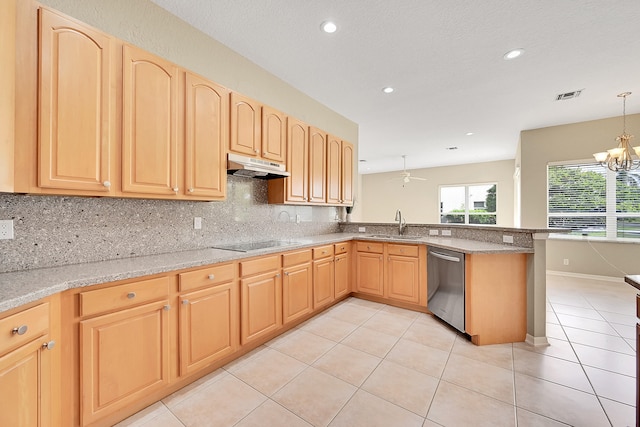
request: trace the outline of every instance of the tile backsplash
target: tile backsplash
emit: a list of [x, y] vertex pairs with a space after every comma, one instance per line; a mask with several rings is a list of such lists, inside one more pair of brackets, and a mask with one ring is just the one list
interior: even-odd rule
[[[338, 232], [337, 214], [343, 208], [276, 205], [267, 204], [267, 181], [232, 176], [228, 176], [227, 200], [222, 202], [199, 202], [132, 199], [43, 196], [0, 194], [0, 220], [13, 218], [15, 240], [0, 240], [0, 272], [28, 269], [203, 248], [222, 243], [292, 238]], [[202, 217], [202, 229], [194, 229], [194, 217]]]

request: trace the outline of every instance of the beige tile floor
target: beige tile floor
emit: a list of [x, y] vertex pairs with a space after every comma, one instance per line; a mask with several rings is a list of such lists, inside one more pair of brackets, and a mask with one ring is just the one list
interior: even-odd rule
[[549, 275], [547, 312], [549, 347], [534, 348], [522, 343], [477, 347], [430, 316], [353, 298], [349, 299], [204, 378], [125, 420], [119, 426], [169, 427], [192, 426], [261, 426], [378, 426], [391, 427], [430, 426], [630, 426], [635, 424], [635, 290], [627, 284]]

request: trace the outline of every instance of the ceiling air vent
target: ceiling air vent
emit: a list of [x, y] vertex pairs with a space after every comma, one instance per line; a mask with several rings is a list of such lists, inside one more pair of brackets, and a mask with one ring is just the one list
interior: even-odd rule
[[556, 96], [556, 101], [566, 100], [576, 98], [579, 96], [584, 89], [580, 89], [582, 90], [577, 90], [560, 94]]

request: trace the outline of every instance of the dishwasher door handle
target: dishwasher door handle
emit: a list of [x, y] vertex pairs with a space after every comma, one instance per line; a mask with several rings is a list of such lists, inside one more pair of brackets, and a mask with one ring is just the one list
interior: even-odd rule
[[441, 259], [454, 262], [459, 262], [461, 261], [460, 258], [436, 252], [430, 251], [429, 254]]

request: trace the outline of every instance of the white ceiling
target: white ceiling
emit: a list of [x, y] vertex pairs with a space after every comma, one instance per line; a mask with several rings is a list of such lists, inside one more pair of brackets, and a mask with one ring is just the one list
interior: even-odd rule
[[[640, 112], [640, 1], [632, 0], [209, 0], [151, 0], [328, 107], [359, 124], [359, 153], [361, 174], [403, 169], [401, 156], [406, 153], [408, 169], [514, 158], [520, 130], [622, 115], [622, 102], [616, 95], [627, 90], [635, 93], [627, 99], [627, 114]], [[327, 19], [337, 22], [338, 30], [334, 35], [320, 32], [320, 24]], [[503, 61], [503, 54], [514, 48], [525, 48], [525, 55], [512, 61]], [[555, 102], [556, 94], [584, 89], [579, 98]], [[396, 88], [389, 96], [380, 90], [387, 85]], [[615, 134], [610, 141], [603, 141], [603, 149], [613, 147]], [[640, 137], [640, 130], [628, 129]], [[445, 149], [457, 145], [455, 152]]]

